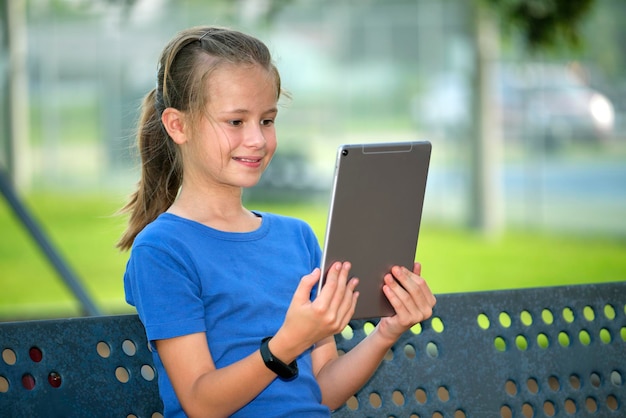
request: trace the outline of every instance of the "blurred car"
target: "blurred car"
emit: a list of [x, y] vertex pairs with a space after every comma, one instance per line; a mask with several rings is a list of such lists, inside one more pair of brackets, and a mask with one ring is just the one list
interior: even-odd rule
[[615, 115], [613, 106], [608, 98], [585, 83], [583, 78], [570, 67], [550, 64], [527, 64], [519, 66], [501, 68], [499, 79], [499, 99], [503, 120], [503, 132], [511, 139], [526, 139], [549, 150], [557, 149], [574, 142], [603, 141], [611, 137], [614, 127]]
[[[495, 103], [499, 105], [504, 139], [510, 141], [527, 141], [531, 146], [552, 150], [561, 148], [573, 142], [601, 142], [610, 138], [614, 132], [615, 114], [613, 104], [605, 95], [595, 90], [567, 66], [551, 64], [523, 64], [519, 65], [502, 65], [497, 69], [493, 87], [497, 95]], [[454, 138], [467, 133], [471, 128], [472, 111], [470, 77], [460, 73], [447, 73], [439, 75], [429, 83], [425, 93], [413, 103], [413, 118], [428, 131]]]

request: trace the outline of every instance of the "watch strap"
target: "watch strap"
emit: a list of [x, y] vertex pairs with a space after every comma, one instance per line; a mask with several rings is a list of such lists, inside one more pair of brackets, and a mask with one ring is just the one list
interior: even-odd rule
[[289, 364], [287, 364], [274, 356], [269, 349], [269, 342], [273, 336], [268, 336], [263, 339], [261, 343], [260, 350], [261, 355], [266, 366], [267, 367], [281, 378], [285, 380], [290, 380], [295, 378], [298, 374], [298, 368], [295, 360]]

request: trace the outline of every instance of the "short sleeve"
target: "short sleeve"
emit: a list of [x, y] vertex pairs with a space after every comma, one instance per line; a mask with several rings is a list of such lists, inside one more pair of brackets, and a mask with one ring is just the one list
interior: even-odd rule
[[124, 278], [125, 293], [127, 302], [136, 307], [139, 315], [146, 329], [146, 333], [149, 341], [174, 337], [206, 331], [200, 283], [191, 268], [183, 262], [176, 253], [167, 251], [147, 245], [133, 247]]

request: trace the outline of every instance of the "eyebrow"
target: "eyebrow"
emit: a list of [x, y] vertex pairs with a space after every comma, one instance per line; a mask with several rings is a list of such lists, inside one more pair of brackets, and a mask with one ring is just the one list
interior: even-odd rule
[[[219, 113], [228, 114], [246, 114], [251, 112], [247, 109], [239, 108], [235, 109], [229, 110], [226, 110]], [[276, 107], [272, 107], [272, 108], [265, 110], [262, 114], [276, 113], [278, 112], [278, 108]]]

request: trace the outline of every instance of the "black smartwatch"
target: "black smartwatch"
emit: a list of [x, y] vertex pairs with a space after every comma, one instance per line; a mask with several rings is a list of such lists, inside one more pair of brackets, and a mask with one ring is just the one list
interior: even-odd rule
[[298, 368], [295, 359], [291, 364], [286, 364], [272, 354], [269, 348], [268, 344], [272, 336], [270, 336], [263, 339], [261, 343], [260, 350], [261, 355], [266, 366], [284, 380], [291, 380], [298, 376]]

